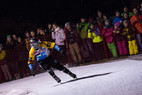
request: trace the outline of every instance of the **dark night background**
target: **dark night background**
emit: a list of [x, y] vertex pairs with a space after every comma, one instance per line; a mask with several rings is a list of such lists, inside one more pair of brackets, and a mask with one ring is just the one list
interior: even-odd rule
[[109, 16], [112, 15], [114, 15], [114, 11], [118, 10], [122, 11], [122, 10], [124, 6], [128, 6], [131, 9], [139, 5], [139, 4], [141, 0], [50, 0], [42, 1], [44, 0], [37, 1], [33, 0], [31, 1], [27, 0], [22, 0], [12, 1], [14, 0], [9, 1], [5, 0], [1, 0], [0, 3], [0, 42], [3, 42], [5, 39], [7, 34], [11, 34], [15, 33], [19, 35], [20, 37], [27, 29], [31, 29], [34, 28], [38, 26], [42, 26], [46, 27], [48, 23], [53, 22], [54, 22], [58, 23], [62, 25], [67, 21], [75, 22], [79, 22], [80, 21], [80, 17], [83, 16], [88, 18], [91, 17], [95, 18], [97, 10], [100, 10], [105, 14]]

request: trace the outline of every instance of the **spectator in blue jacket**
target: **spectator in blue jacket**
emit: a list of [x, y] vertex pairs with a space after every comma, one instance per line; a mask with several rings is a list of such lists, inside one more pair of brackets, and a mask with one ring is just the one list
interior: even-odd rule
[[114, 20], [113, 19], [113, 24], [115, 24], [117, 22], [121, 22], [122, 24], [122, 19], [120, 15], [120, 12], [118, 11], [116, 11], [116, 16]]

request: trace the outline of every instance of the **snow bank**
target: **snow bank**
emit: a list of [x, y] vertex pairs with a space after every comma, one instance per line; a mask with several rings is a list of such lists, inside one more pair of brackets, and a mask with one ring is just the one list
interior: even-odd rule
[[14, 89], [10, 91], [0, 92], [0, 95], [39, 95], [35, 93], [27, 90], [15, 89]]
[[72, 80], [72, 78], [64, 73], [59, 71], [55, 71], [56, 75], [61, 79], [64, 84], [59, 85], [47, 72], [40, 74], [39, 74], [34, 77], [30, 77], [13, 81], [1, 84], [0, 85], [0, 95], [142, 95], [142, 60], [141, 60], [121, 59], [123, 60], [117, 60], [105, 63], [100, 64], [96, 64], [85, 66], [70, 68], [69, 69], [76, 74], [79, 79], [77, 80]]

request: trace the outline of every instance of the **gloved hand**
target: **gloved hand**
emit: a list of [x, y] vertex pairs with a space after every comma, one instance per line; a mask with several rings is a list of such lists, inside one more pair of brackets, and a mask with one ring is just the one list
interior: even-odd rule
[[28, 65], [30, 69], [32, 75], [35, 76], [35, 73], [33, 69], [33, 64], [29, 63]]
[[63, 53], [63, 49], [57, 45], [56, 46], [55, 44], [54, 49], [56, 49], [58, 52]]
[[28, 65], [31, 71], [32, 68], [33, 70], [33, 64], [29, 63]]
[[61, 47], [59, 51], [59, 52], [63, 54], [64, 54], [64, 51]]

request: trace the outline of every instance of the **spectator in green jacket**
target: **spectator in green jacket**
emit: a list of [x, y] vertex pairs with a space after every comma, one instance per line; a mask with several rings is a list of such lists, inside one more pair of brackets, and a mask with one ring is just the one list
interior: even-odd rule
[[127, 7], [124, 7], [123, 12], [121, 15], [123, 17], [124, 17], [124, 13], [127, 13], [130, 18], [131, 16], [132, 18], [133, 14], [131, 11], [130, 13]]
[[82, 17], [81, 19], [81, 23], [79, 24], [77, 24], [77, 32], [79, 33], [82, 43], [81, 48], [80, 49], [84, 58], [86, 58], [87, 57], [92, 59], [93, 58], [92, 55], [93, 48], [92, 47], [92, 40], [88, 39], [88, 34], [89, 24], [90, 23], [86, 22], [86, 19]]

